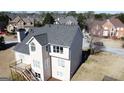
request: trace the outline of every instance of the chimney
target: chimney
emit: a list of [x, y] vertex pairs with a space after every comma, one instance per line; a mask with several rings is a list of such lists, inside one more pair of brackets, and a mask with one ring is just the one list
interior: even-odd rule
[[25, 38], [26, 34], [26, 30], [21, 28], [22, 29], [18, 29], [17, 32], [17, 38], [19, 43]]

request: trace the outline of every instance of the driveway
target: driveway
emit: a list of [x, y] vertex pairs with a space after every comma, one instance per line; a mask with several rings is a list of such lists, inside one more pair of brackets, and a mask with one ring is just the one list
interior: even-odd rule
[[116, 48], [106, 47], [101, 50], [106, 51], [117, 55], [124, 56], [124, 49], [120, 48]]

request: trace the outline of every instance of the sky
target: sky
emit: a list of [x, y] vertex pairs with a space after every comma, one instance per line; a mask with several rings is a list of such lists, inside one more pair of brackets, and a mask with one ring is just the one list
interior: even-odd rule
[[[10, 0], [0, 0], [0, 10], [3, 11], [73, 11], [71, 10], [76, 11], [90, 11], [88, 10], [92, 11], [124, 11], [124, 0], [11, 0], [11, 3]], [[110, 12], [112, 13], [114, 12]]]
[[[106, 13], [115, 14], [124, 13], [124, 11], [93, 11], [98, 14], [101, 13]], [[28, 13], [39, 13], [39, 11], [26, 11]], [[19, 13], [23, 13], [24, 11], [10, 11], [12, 12]], [[78, 13], [83, 13], [85, 11], [75, 11]], [[58, 11], [62, 13], [64, 11]], [[87, 12], [86, 10], [85, 12]], [[53, 11], [52, 10], [52, 12], [53, 12]]]

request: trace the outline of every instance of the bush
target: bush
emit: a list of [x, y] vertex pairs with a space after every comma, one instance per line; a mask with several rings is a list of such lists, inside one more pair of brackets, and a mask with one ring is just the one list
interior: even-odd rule
[[124, 37], [121, 37], [121, 40], [124, 40]]
[[0, 39], [0, 50], [4, 49], [5, 47], [5, 41], [3, 36], [1, 36]]

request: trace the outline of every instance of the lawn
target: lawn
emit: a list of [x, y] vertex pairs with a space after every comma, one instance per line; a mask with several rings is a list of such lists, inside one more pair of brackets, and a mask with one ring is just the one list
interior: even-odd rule
[[118, 80], [124, 80], [124, 57], [122, 56], [118, 56], [107, 52], [104, 52], [100, 53], [96, 55], [90, 55], [87, 61], [81, 65], [77, 72], [75, 74], [72, 79], [73, 82], [73, 80], [76, 81], [82, 81], [80, 80], [89, 81], [99, 81], [103, 80], [104, 77], [107, 76], [111, 77]]

